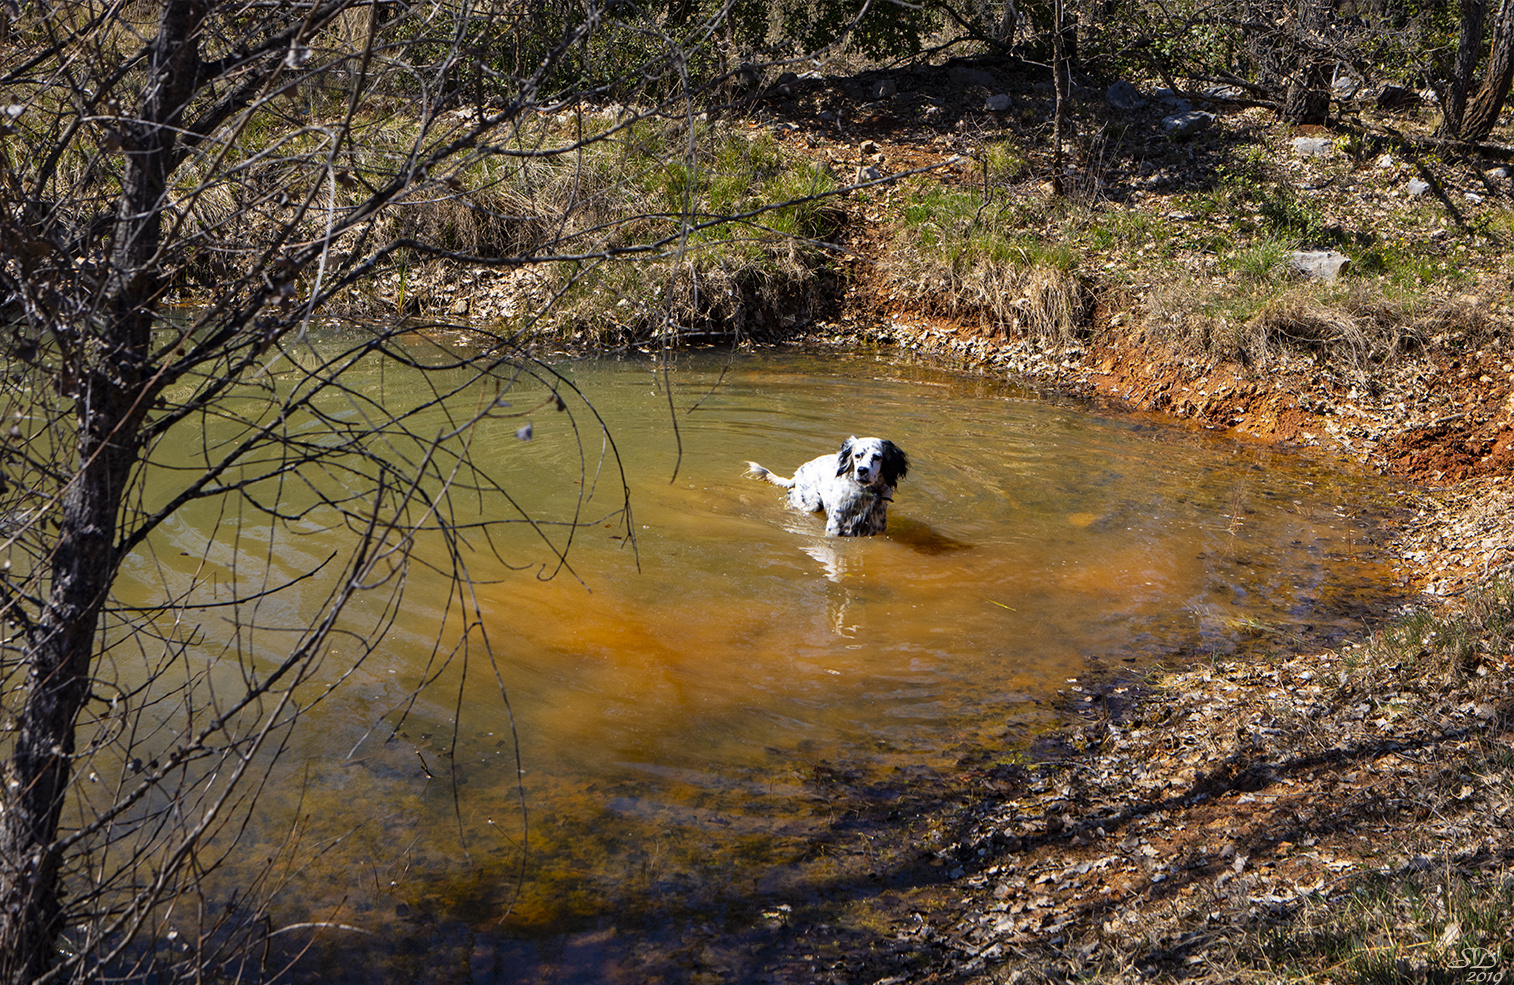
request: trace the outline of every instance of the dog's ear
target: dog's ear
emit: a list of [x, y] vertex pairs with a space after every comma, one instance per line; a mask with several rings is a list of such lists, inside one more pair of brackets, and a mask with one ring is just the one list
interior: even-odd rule
[[838, 453], [836, 475], [840, 477], [848, 474], [851, 469], [851, 454], [853, 446], [856, 440], [855, 436], [850, 436], [843, 442]]
[[908, 471], [908, 460], [904, 451], [890, 441], [885, 440], [882, 447], [883, 455], [882, 471], [885, 482], [891, 486], [897, 485], [898, 481], [904, 478]]

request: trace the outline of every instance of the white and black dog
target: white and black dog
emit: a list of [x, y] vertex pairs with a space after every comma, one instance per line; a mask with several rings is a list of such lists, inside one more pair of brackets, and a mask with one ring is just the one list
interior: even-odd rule
[[878, 534], [886, 530], [887, 508], [897, 483], [907, 475], [908, 460], [904, 452], [890, 441], [871, 437], [859, 438], [853, 436], [844, 441], [838, 454], [817, 458], [802, 465], [791, 479], [781, 478], [755, 462], [748, 462], [747, 476], [765, 480], [788, 491], [789, 506], [809, 512], [824, 510], [827, 516], [826, 535], [857, 536]]

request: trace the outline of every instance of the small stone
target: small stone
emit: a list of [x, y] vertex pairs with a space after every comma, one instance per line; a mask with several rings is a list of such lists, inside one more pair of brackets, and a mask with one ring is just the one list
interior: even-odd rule
[[1162, 87], [1152, 91], [1152, 98], [1176, 108], [1176, 112], [1185, 112], [1191, 108], [1191, 104], [1175, 90], [1168, 87]]
[[949, 79], [953, 84], [963, 88], [974, 87], [979, 87], [987, 89], [996, 89], [1000, 86], [995, 76], [985, 70], [963, 66], [958, 66], [949, 70]]
[[1430, 184], [1420, 179], [1416, 178], [1410, 180], [1405, 187], [1408, 194], [1414, 197], [1420, 197], [1430, 190]]
[[1179, 113], [1164, 118], [1162, 122], [1164, 129], [1169, 136], [1178, 137], [1191, 136], [1208, 129], [1215, 122], [1216, 114], [1203, 111], [1190, 111]]
[[897, 94], [897, 85], [895, 81], [891, 79], [886, 79], [878, 82], [872, 87], [872, 97], [876, 100], [889, 98]]
[[1012, 101], [1010, 96], [1004, 92], [988, 96], [985, 103], [985, 108], [991, 112], [1003, 112], [1009, 109]]
[[1233, 103], [1245, 98], [1247, 94], [1243, 88], [1231, 85], [1213, 85], [1200, 91], [1200, 95], [1206, 102]]
[[1393, 169], [1397, 163], [1394, 159], [1391, 154], [1385, 153], [1376, 160], [1376, 168], [1383, 170]]
[[1506, 167], [1497, 167], [1486, 172], [1486, 176], [1491, 179], [1504, 179], [1509, 177], [1511, 171]]
[[1295, 153], [1302, 157], [1329, 157], [1335, 152], [1336, 146], [1332, 138], [1325, 137], [1298, 137], [1291, 142]]
[[1106, 101], [1112, 108], [1122, 111], [1130, 111], [1144, 107], [1148, 104], [1137, 88], [1130, 82], [1121, 80], [1116, 82], [1108, 88], [1105, 95]]
[[1483, 196], [1470, 191], [1464, 193], [1464, 198], [1471, 204], [1480, 204], [1483, 200]]

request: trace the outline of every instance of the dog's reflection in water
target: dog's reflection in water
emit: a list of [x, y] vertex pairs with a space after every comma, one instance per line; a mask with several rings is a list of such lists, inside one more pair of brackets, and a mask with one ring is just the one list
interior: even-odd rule
[[[935, 530], [928, 524], [903, 518], [895, 518], [887, 533], [876, 541], [830, 538], [816, 539], [801, 548], [803, 552], [821, 564], [828, 580], [839, 583], [851, 567], [860, 568], [869, 551], [887, 550], [886, 543], [898, 544], [923, 555], [936, 556], [951, 554], [972, 549], [973, 545], [953, 538]], [[797, 533], [810, 532], [790, 527]]]

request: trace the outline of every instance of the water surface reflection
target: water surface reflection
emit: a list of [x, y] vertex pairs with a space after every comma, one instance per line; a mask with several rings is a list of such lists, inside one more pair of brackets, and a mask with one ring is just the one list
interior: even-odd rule
[[[442, 576], [420, 573], [378, 656], [316, 711], [321, 726], [291, 746], [286, 786], [268, 790], [250, 851], [277, 843], [296, 813], [325, 851], [315, 865], [290, 877], [289, 904], [419, 939], [460, 926], [487, 939], [614, 925], [651, 900], [678, 910], [804, 892], [804, 840], [835, 817], [816, 777], [842, 770], [855, 777], [950, 765], [975, 748], [1004, 754], [1052, 720], [1044, 700], [1071, 675], [1233, 649], [1263, 633], [1325, 633], [1385, 576], [1362, 546], [1371, 484], [1280, 453], [1100, 414], [1020, 389], [863, 355], [683, 355], [669, 368], [638, 361], [585, 363], [563, 369], [611, 424], [633, 497], [632, 545], [617, 518], [619, 479], [607, 468], [591, 491], [576, 484], [582, 441], [549, 412], [533, 421], [533, 441], [519, 442], [514, 421], [483, 431], [472, 452], [508, 463], [514, 497], [525, 511], [561, 511], [564, 498], [586, 493], [589, 524], [576, 531], [568, 573], [543, 581], [541, 563], [514, 570], [478, 562], [476, 600], [493, 659], [436, 666], [436, 625], [459, 622]], [[778, 491], [741, 475], [749, 458], [786, 473], [852, 434], [890, 437], [911, 455], [911, 471], [896, 495], [884, 537], [828, 540], [821, 519], [786, 511]], [[156, 563], [203, 539], [226, 535], [211, 516], [163, 531]], [[304, 531], [308, 564], [343, 529]], [[423, 676], [436, 682], [417, 703], [407, 696]], [[301, 619], [300, 605], [262, 618]], [[523, 866], [522, 803], [531, 847]]]

